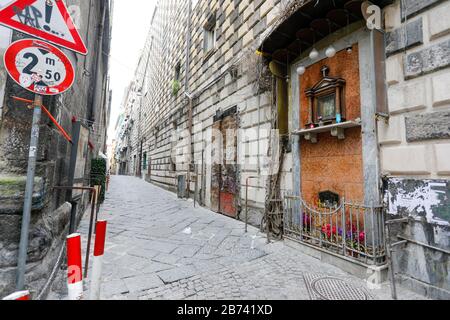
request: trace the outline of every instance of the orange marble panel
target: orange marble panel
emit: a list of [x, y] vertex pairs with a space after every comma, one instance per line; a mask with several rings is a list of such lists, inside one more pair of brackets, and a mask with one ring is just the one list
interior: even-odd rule
[[[337, 193], [342, 197], [355, 202], [364, 202], [364, 180], [362, 156], [362, 143], [361, 128], [352, 128], [345, 131], [346, 138], [342, 140], [332, 137], [329, 132], [319, 134], [317, 145], [302, 139], [301, 146], [301, 161], [302, 195], [306, 201], [312, 204], [318, 204], [318, 194], [323, 191], [329, 190]], [[358, 45], [354, 44], [352, 53], [348, 54], [345, 50], [337, 53], [335, 57], [323, 60], [309, 67], [301, 78], [301, 111], [301, 127], [304, 128], [308, 118], [308, 99], [305, 94], [305, 90], [315, 85], [322, 77], [320, 70], [323, 65], [330, 67], [330, 77], [340, 77], [346, 80], [345, 98], [346, 102], [346, 120], [352, 120], [361, 117], [360, 102], [360, 87], [359, 66]]]
[[358, 44], [354, 44], [352, 53], [350, 54], [345, 50], [339, 51], [334, 57], [324, 59], [306, 68], [306, 70], [304, 74], [300, 76], [300, 103], [301, 107], [300, 114], [300, 127], [304, 128], [308, 121], [308, 113], [309, 101], [305, 94], [305, 91], [317, 84], [323, 77], [320, 69], [326, 64], [330, 69], [329, 77], [339, 77], [346, 80], [345, 97], [345, 116], [347, 120], [353, 120], [361, 116], [360, 105], [360, 87], [359, 64], [359, 55]]

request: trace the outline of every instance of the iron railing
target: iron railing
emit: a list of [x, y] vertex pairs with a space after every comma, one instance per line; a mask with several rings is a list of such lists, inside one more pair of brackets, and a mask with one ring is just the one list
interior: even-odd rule
[[318, 247], [327, 251], [347, 257], [369, 265], [382, 265], [386, 263], [386, 257], [384, 227], [384, 211], [382, 206], [365, 206], [346, 201], [342, 199], [341, 204], [331, 208], [327, 207], [310, 206], [302, 199], [298, 197], [287, 195], [284, 201], [284, 237], [288, 239]]

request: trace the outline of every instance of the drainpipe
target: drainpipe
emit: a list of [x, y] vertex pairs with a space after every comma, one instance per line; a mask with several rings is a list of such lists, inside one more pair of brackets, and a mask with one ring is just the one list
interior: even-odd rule
[[187, 26], [186, 35], [186, 54], [185, 77], [185, 94], [189, 100], [188, 121], [188, 128], [189, 132], [188, 141], [188, 158], [187, 185], [187, 194], [189, 199], [190, 193], [191, 169], [191, 163], [193, 162], [192, 155], [192, 144], [193, 122], [193, 96], [189, 93], [190, 67], [190, 58], [191, 36], [191, 28], [192, 6], [192, 0], [188, 2]]
[[139, 112], [139, 116], [138, 137], [138, 143], [140, 144], [139, 161], [139, 171], [138, 169], [139, 178], [142, 178], [142, 170], [143, 150], [142, 129], [142, 106], [144, 99], [144, 92], [143, 92], [146, 81], [146, 80], [148, 69], [150, 58], [150, 51], [146, 52], [146, 50], [145, 49], [143, 55], [147, 54], [147, 58], [146, 65], [144, 73], [144, 75], [140, 89], [140, 95]]
[[[102, 77], [100, 73], [100, 64], [102, 60], [101, 58], [103, 53], [103, 32], [106, 16], [106, 14], [107, 4], [105, 4], [102, 11], [102, 18], [100, 23], [98, 27], [99, 29], [99, 33], [98, 38], [99, 44], [96, 61], [96, 73], [94, 85], [94, 97], [93, 102], [90, 109], [90, 113], [89, 120], [93, 121], [95, 117], [95, 109], [99, 103], [98, 100], [99, 99], [97, 93], [98, 86], [97, 84], [99, 79]], [[103, 1], [106, 2], [108, 1]], [[101, 96], [100, 99], [102, 98]]]
[[188, 121], [188, 128], [189, 132], [188, 139], [188, 160], [187, 181], [187, 196], [189, 199], [190, 195], [190, 191], [191, 173], [191, 163], [193, 162], [192, 155], [192, 143], [193, 121], [193, 105], [192, 103], [193, 97], [186, 92], [185, 94], [188, 98], [189, 102]]
[[261, 140], [260, 142], [261, 133], [260, 135], [261, 125], [260, 113], [261, 109], [261, 96], [258, 87], [258, 89], [257, 96], [258, 94], [257, 102], [258, 106], [257, 107], [258, 117], [257, 136], [257, 150], [258, 154], [257, 156], [258, 176], [262, 175], [261, 174], [261, 165], [260, 158], [261, 160], [260, 150], [260, 146]]

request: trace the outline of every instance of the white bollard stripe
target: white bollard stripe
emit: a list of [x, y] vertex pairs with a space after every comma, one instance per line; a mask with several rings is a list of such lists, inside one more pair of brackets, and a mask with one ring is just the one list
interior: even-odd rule
[[80, 234], [72, 234], [67, 237], [67, 250], [68, 268], [67, 272], [68, 278], [68, 296], [69, 300], [82, 300], [83, 296], [83, 286], [82, 269], [81, 246], [81, 238]]
[[68, 299], [71, 300], [82, 300], [83, 294], [83, 282], [82, 281], [72, 284], [68, 284]]
[[107, 221], [103, 220], [99, 220], [96, 225], [96, 235], [94, 253], [92, 274], [91, 277], [90, 300], [100, 300], [100, 295], [102, 272], [102, 263], [105, 247], [106, 235]]
[[89, 299], [92, 300], [100, 300], [100, 292], [101, 284], [102, 272], [103, 256], [94, 256], [93, 259], [93, 266], [91, 276], [91, 282]]
[[16, 292], [2, 299], [2, 300], [6, 301], [7, 300], [30, 300], [30, 292], [28, 291], [19, 291], [21, 292]]

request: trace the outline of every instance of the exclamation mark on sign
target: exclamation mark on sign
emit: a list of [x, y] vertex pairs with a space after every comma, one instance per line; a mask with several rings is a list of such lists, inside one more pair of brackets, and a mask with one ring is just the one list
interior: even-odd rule
[[51, 28], [47, 25], [50, 24], [52, 15], [53, 7], [53, 1], [51, 0], [46, 0], [45, 7], [45, 22], [48, 24], [43, 27], [47, 32], [51, 32]]

